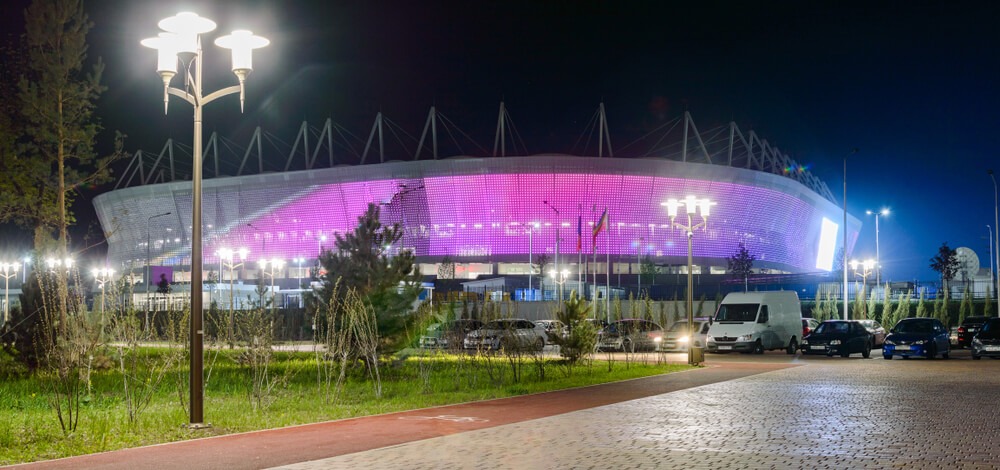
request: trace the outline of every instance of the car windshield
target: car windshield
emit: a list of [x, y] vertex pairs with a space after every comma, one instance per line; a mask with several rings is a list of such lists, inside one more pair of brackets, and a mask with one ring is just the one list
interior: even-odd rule
[[913, 333], [931, 333], [933, 330], [932, 322], [928, 321], [912, 321], [908, 322], [904, 321], [896, 325], [893, 332], [906, 334]]
[[486, 323], [483, 328], [489, 330], [493, 330], [512, 329], [516, 327], [517, 320], [497, 320]]
[[991, 333], [993, 333], [1000, 329], [1000, 319], [993, 318], [989, 320], [983, 324], [981, 331]]
[[623, 321], [611, 323], [605, 330], [606, 332], [612, 334], [625, 333], [629, 333], [637, 329], [637, 325], [633, 322], [626, 322]]
[[815, 333], [820, 334], [824, 334], [847, 333], [849, 330], [849, 324], [845, 322], [825, 322], [816, 327]]
[[686, 322], [681, 321], [677, 321], [679, 322], [676, 322], [670, 327], [668, 331], [673, 332], [680, 332], [685, 331], [687, 330], [687, 326]]
[[719, 307], [715, 320], [720, 321], [747, 322], [752, 322], [756, 320], [759, 304], [724, 304]]

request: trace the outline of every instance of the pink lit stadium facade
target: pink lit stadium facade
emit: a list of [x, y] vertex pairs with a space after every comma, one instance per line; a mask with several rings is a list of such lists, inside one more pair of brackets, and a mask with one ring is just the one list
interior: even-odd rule
[[[406, 236], [388, 251], [413, 250], [423, 275], [437, 275], [437, 265], [447, 256], [455, 263], [457, 277], [472, 279], [480, 275], [528, 275], [530, 258], [546, 254], [551, 262], [559, 251], [561, 269], [602, 273], [636, 273], [638, 257], [648, 257], [668, 271], [687, 264], [686, 234], [671, 227], [663, 201], [690, 195], [715, 201], [706, 229], [695, 234], [693, 253], [696, 273], [722, 273], [741, 242], [757, 259], [755, 267], [783, 273], [814, 273], [830, 270], [844, 239], [843, 212], [825, 185], [764, 143], [755, 148], [751, 132], [748, 148], [739, 152], [739, 140], [732, 137], [717, 149], [684, 136], [682, 153], [642, 158], [618, 158], [546, 154], [528, 156], [464, 157], [367, 164], [237, 176], [218, 175], [204, 180], [203, 208], [205, 271], [225, 271], [217, 254], [223, 248], [249, 250], [247, 266], [261, 259], [281, 258], [287, 262], [278, 279], [308, 278], [319, 252], [333, 247], [334, 235], [352, 230], [369, 203], [379, 204], [383, 223], [400, 223]], [[148, 265], [173, 267], [174, 281], [182, 281], [190, 259], [191, 184], [187, 180], [139, 185], [105, 193], [94, 200], [97, 212], [109, 242], [108, 261], [115, 269], [140, 275]], [[851, 215], [847, 225], [848, 249], [854, 244], [861, 222]], [[609, 227], [593, 237], [594, 225], [606, 209]]]

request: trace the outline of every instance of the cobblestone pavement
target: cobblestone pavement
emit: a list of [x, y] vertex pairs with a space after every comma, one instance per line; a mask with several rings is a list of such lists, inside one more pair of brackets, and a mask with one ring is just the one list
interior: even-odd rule
[[[804, 468], [859, 469], [935, 468], [950, 469], [1000, 468], [1000, 411], [1000, 361], [973, 361], [966, 358], [955, 360], [897, 360], [811, 357], [790, 360], [805, 365], [575, 412], [281, 467], [299, 470], [352, 468], [408, 469], [549, 468], [599, 469], [609, 468], [766, 469]], [[723, 360], [749, 360], [754, 357], [740, 356]]]

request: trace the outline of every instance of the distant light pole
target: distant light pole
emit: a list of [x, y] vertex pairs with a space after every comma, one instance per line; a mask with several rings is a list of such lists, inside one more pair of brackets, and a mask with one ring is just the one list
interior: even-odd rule
[[[995, 277], [996, 287], [994, 293], [997, 299], [1000, 299], [1000, 215], [1000, 205], [998, 205], [998, 193], [997, 182], [992, 169], [988, 170], [988, 171], [994, 186], [995, 223], [996, 230], [994, 230], [995, 243], [993, 244], [997, 247], [995, 251], [996, 266], [999, 274]], [[998, 316], [1000, 316], [1000, 308], [998, 308]]]
[[109, 281], [113, 280], [114, 270], [107, 267], [103, 267], [101, 268], [95, 268], [92, 270], [92, 274], [97, 282], [101, 292], [101, 303], [102, 325], [104, 324], [105, 296], [105, 284]]
[[21, 266], [16, 262], [11, 263], [7, 262], [2, 262], [0, 265], [0, 275], [5, 279], [5, 291], [3, 316], [0, 322], [0, 326], [5, 325], [9, 320], [9, 279], [12, 277], [16, 277], [17, 273]]
[[[686, 231], [688, 246], [687, 275], [687, 292], [686, 305], [688, 321], [688, 332], [694, 332], [693, 315], [693, 246], [692, 242], [695, 230], [707, 228], [707, 220], [710, 214], [711, 206], [717, 204], [708, 199], [698, 199], [694, 196], [690, 195], [683, 200], [671, 199], [661, 204], [667, 208], [671, 223], [671, 229], [676, 228]], [[678, 214], [678, 210], [681, 206], [685, 207], [687, 224], [677, 223], [675, 220]], [[688, 363], [694, 366], [694, 348], [688, 347]], [[693, 223], [692, 216], [699, 211], [702, 221], [697, 224]]]
[[[558, 272], [554, 270], [549, 271], [549, 276], [552, 280], [558, 287], [558, 290], [561, 304], [564, 292], [563, 291], [563, 286], [565, 283], [569, 274], [569, 270], [565, 269]], [[560, 304], [560, 310], [562, 308]]]
[[886, 216], [890, 214], [889, 208], [884, 208], [878, 211], [866, 210], [866, 214], [875, 216], [876, 251], [875, 268], [876, 282], [876, 286], [881, 286], [880, 277], [882, 266], [880, 263], [879, 246], [879, 216]]
[[641, 284], [642, 266], [641, 254], [644, 241], [644, 237], [640, 237], [640, 240], [637, 249], [638, 288], [638, 294], [641, 298], [642, 290], [641, 291], [642, 282]]
[[[861, 261], [855, 259], [850, 262], [850, 265], [856, 277], [862, 277], [862, 293], [864, 293], [867, 283], [867, 277], [871, 274], [873, 270], [877, 273], [878, 269], [877, 261], [870, 259], [868, 259]], [[866, 311], [865, 319], [868, 316]], [[862, 308], [867, 308], [867, 305]]]
[[327, 240], [327, 236], [323, 235], [318, 238], [318, 249], [317, 260], [321, 257], [323, 248], [322, 244]]
[[994, 280], [994, 264], [993, 231], [991, 225], [986, 225], [988, 229], [989, 240], [990, 248], [990, 278], [991, 290], [993, 287], [992, 285]]
[[[189, 12], [183, 12], [162, 20], [157, 24], [163, 31], [156, 37], [143, 40], [142, 45], [158, 50], [157, 70], [164, 84], [164, 109], [166, 114], [170, 93], [192, 104], [194, 110], [192, 191], [191, 304], [190, 339], [190, 428], [206, 427], [203, 423], [203, 339], [202, 282], [202, 124], [203, 106], [221, 97], [236, 93], [240, 95], [241, 112], [244, 106], [245, 80], [252, 70], [252, 50], [269, 44], [268, 40], [245, 30], [237, 30], [214, 41], [216, 45], [231, 50], [232, 70], [240, 84], [218, 90], [205, 96], [202, 77], [203, 73], [203, 60], [201, 35], [215, 30], [216, 22]], [[178, 58], [186, 68], [183, 72], [184, 89], [170, 87], [170, 81], [178, 71]]]
[[[229, 269], [230, 275], [230, 296], [228, 333], [230, 348], [234, 348], [235, 329], [234, 310], [234, 288], [233, 284], [235, 276], [235, 269], [242, 267], [245, 260], [249, 252], [248, 248], [240, 248], [235, 251], [228, 248], [223, 248], [218, 251], [220, 261]], [[238, 256], [238, 262], [234, 261], [236, 256]], [[221, 266], [220, 268], [220, 277], [221, 275]]]
[[280, 271], [286, 262], [281, 259], [275, 258], [270, 260], [265, 259], [261, 259], [258, 263], [262, 272], [271, 279], [270, 290], [271, 304], [272, 312], [274, 308], [275, 293], [274, 292], [274, 279], [277, 274], [276, 271]]
[[533, 293], [533, 282], [532, 284], [534, 270], [533, 259], [533, 247], [532, 243], [533, 231], [539, 227], [539, 223], [535, 222], [533, 223], [529, 223], [528, 233], [529, 237], [529, 281], [528, 292], [529, 300], [535, 300]]
[[[560, 224], [559, 217], [560, 213], [555, 207], [546, 200], [542, 202], [547, 206], [554, 211], [557, 217], [556, 224], [556, 239], [555, 254], [554, 267], [557, 272], [559, 270], [560, 238]], [[560, 301], [562, 301], [561, 294], [560, 292]]]

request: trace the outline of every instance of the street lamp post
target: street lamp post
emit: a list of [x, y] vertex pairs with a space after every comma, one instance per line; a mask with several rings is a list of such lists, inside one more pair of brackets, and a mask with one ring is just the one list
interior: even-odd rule
[[[215, 40], [215, 45], [232, 50], [232, 70], [239, 83], [203, 96], [203, 60], [201, 35], [213, 31], [217, 23], [190, 12], [183, 12], [160, 21], [158, 25], [163, 31], [156, 37], [143, 40], [141, 44], [158, 50], [158, 63], [157, 70], [164, 84], [164, 109], [166, 114], [170, 93], [190, 103], [194, 107], [193, 131], [191, 283], [190, 362], [190, 428], [207, 427], [203, 422], [203, 339], [202, 280], [202, 123], [203, 107], [216, 99], [239, 92], [242, 112], [245, 98], [245, 81], [252, 69], [252, 50], [270, 44], [267, 39], [253, 35], [250, 31], [239, 30]], [[178, 71], [178, 58], [185, 67], [183, 74], [184, 88], [170, 87], [170, 81]]]
[[16, 277], [17, 273], [21, 266], [16, 262], [11, 263], [3, 262], [0, 265], [0, 275], [5, 279], [5, 291], [3, 316], [0, 320], [0, 326], [5, 325], [9, 320], [9, 279], [12, 277]]
[[866, 214], [875, 216], [876, 251], [875, 266], [876, 286], [881, 286], [880, 277], [882, 266], [880, 263], [879, 246], [879, 216], [887, 216], [890, 212], [888, 208], [884, 208], [878, 211], [866, 210]]
[[644, 237], [640, 237], [640, 239], [637, 250], [637, 257], [638, 289], [638, 295], [641, 299], [642, 291], [641, 287], [642, 285], [641, 281], [642, 269], [642, 262], [641, 255], [642, 249], [644, 242]]
[[[234, 320], [234, 286], [233, 286], [235, 269], [242, 267], [245, 260], [249, 252], [248, 248], [241, 248], [235, 251], [228, 248], [221, 248], [218, 253], [220, 260], [220, 264], [224, 264], [230, 273], [230, 295], [228, 331], [230, 349], [234, 348], [235, 327]], [[238, 256], [239, 262], [235, 261], [235, 256]], [[221, 266], [220, 268], [220, 277], [221, 275]]]
[[994, 261], [993, 235], [993, 230], [990, 225], [986, 225], [988, 229], [988, 238], [990, 246], [990, 285], [991, 285], [990, 289], [994, 288], [992, 286], [994, 279]]
[[[547, 206], [554, 211], [557, 217], [556, 226], [556, 239], [555, 252], [554, 267], [557, 272], [559, 269], [560, 239], [560, 227], [561, 223], [558, 219], [560, 214], [558, 210], [551, 204], [546, 200], [542, 202]], [[562, 300], [560, 292], [560, 301]]]
[[[997, 299], [1000, 299], [1000, 214], [1000, 204], [998, 204], [998, 193], [997, 182], [992, 169], [988, 170], [988, 171], [994, 186], [995, 221], [994, 227], [997, 227], [994, 231], [995, 243], [996, 248], [994, 256], [995, 256], [998, 274], [995, 278], [996, 286], [994, 293]], [[998, 308], [998, 316], [1000, 316], [1000, 308]]]
[[[670, 199], [662, 205], [667, 207], [672, 229], [677, 228], [686, 231], [688, 244], [687, 277], [687, 293], [686, 306], [688, 321], [688, 332], [694, 331], [693, 318], [693, 246], [692, 242], [695, 230], [706, 229], [711, 206], [717, 204], [708, 199], [698, 199], [694, 196], [689, 195], [684, 200]], [[678, 210], [681, 206], [685, 207], [687, 224], [677, 223], [675, 220], [678, 214]], [[688, 364], [695, 365], [694, 348], [688, 347]], [[697, 224], [693, 223], [692, 216], [699, 211], [702, 221]]]
[[858, 150], [856, 147], [843, 157], [843, 235], [842, 258], [843, 280], [843, 296], [844, 320], [848, 319], [848, 276], [847, 272], [848, 256], [847, 248], [848, 238], [847, 231], [848, 233], [847, 190], [846, 178], [847, 174], [847, 156], [857, 154]]
[[[866, 292], [867, 278], [872, 272], [874, 269], [877, 277], [878, 263], [874, 260], [868, 259], [861, 261], [855, 259], [850, 262], [850, 265], [856, 277], [862, 277], [862, 293]], [[868, 318], [868, 312], [865, 312], [865, 318]], [[867, 310], [867, 305], [862, 308]]]
[[[274, 306], [275, 295], [274, 290], [274, 281], [277, 271], [283, 268], [285, 261], [281, 259], [275, 258], [270, 260], [264, 259], [259, 260], [259, 265], [262, 272], [271, 279], [270, 287], [271, 307], [273, 312]], [[271, 268], [268, 270], [268, 265]]]
[[534, 270], [533, 259], [533, 246], [532, 241], [534, 228], [535, 229], [539, 227], [539, 223], [529, 223], [528, 231], [529, 239], [529, 277], [528, 296], [528, 300], [535, 300], [533, 293], [533, 274]]
[[[560, 300], [560, 304], [562, 300], [564, 292], [563, 291], [563, 286], [565, 283], [570, 272], [566, 269], [562, 269], [564, 270], [558, 272], [554, 270], [549, 272], [549, 276], [552, 280], [558, 287], [558, 289]], [[560, 305], [560, 311], [562, 307]]]
[[105, 284], [109, 281], [113, 280], [114, 270], [110, 268], [104, 267], [102, 268], [95, 268], [92, 270], [92, 274], [97, 282], [101, 292], [101, 302], [102, 326], [104, 322], [105, 298]]

